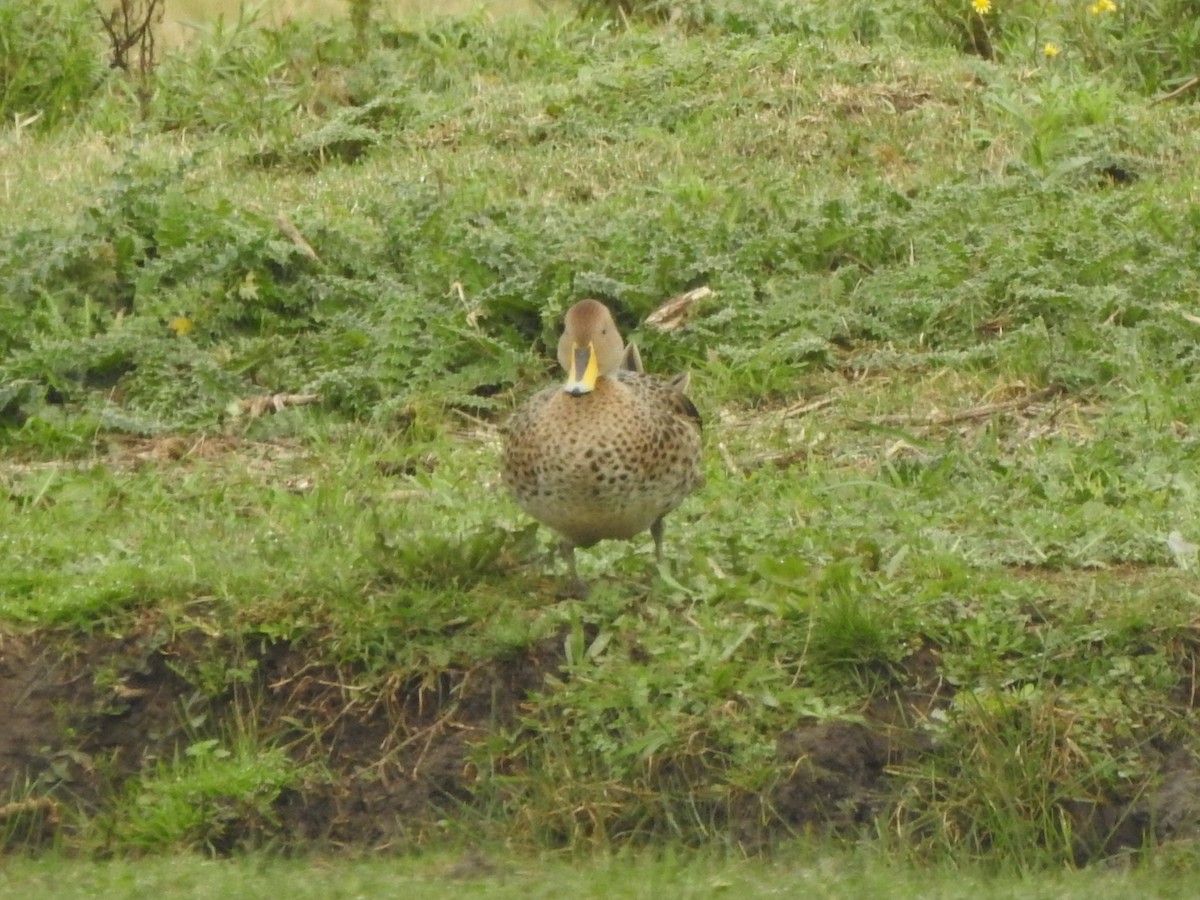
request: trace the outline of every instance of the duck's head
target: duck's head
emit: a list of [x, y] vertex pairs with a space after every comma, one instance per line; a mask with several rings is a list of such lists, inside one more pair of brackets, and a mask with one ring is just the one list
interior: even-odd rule
[[588, 299], [576, 304], [566, 313], [564, 331], [558, 346], [558, 360], [569, 376], [563, 388], [568, 394], [578, 396], [593, 391], [599, 378], [611, 375], [621, 368], [625, 354], [624, 344], [610, 311], [599, 301]]

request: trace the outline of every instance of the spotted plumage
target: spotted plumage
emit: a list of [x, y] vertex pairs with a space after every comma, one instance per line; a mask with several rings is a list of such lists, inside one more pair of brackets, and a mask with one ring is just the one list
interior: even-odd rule
[[507, 427], [502, 469], [504, 480], [520, 508], [561, 535], [563, 554], [570, 568], [574, 594], [586, 593], [575, 567], [574, 550], [607, 539], [629, 539], [648, 529], [655, 541], [656, 558], [662, 560], [663, 517], [700, 485], [701, 429], [698, 411], [686, 395], [687, 375], [668, 380], [644, 373], [635, 346], [625, 347], [609, 310], [596, 300], [585, 300], [569, 309], [558, 351], [559, 362], [568, 373], [567, 383], [538, 392], [512, 418]]

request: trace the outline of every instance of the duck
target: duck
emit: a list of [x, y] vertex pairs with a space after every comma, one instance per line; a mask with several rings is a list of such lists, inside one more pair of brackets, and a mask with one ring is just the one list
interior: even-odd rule
[[691, 379], [687, 373], [670, 378], [646, 374], [636, 344], [625, 344], [610, 310], [600, 301], [585, 298], [567, 311], [556, 357], [566, 375], [565, 382], [539, 391], [514, 413], [505, 427], [501, 477], [519, 508], [558, 534], [560, 551], [570, 571], [569, 596], [586, 597], [589, 589], [579, 576], [574, 551], [610, 539], [631, 539], [648, 530], [654, 542], [656, 562], [663, 564], [664, 518], [702, 485], [702, 423], [698, 410], [686, 393]]

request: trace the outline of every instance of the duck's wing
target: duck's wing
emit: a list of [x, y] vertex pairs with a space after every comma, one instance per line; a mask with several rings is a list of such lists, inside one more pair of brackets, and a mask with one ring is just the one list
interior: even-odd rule
[[680, 391], [672, 391], [670, 397], [670, 401], [673, 408], [677, 413], [692, 420], [698, 430], [702, 430], [703, 425], [701, 416], [697, 408], [690, 398]]
[[641, 374], [645, 372], [643, 364], [636, 344], [630, 342], [625, 349], [622, 364], [622, 369]]

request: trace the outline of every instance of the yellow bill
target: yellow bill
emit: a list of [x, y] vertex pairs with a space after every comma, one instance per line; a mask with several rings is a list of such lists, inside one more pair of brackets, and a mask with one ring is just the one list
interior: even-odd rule
[[593, 346], [590, 342], [586, 347], [573, 346], [571, 356], [571, 366], [568, 379], [563, 389], [568, 393], [577, 396], [594, 391], [599, 373], [598, 360]]

